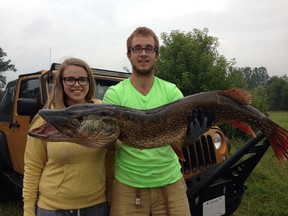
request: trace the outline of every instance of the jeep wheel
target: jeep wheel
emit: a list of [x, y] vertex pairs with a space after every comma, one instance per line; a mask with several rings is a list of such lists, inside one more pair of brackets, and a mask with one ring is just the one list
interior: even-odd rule
[[0, 201], [7, 201], [12, 199], [14, 194], [14, 185], [7, 180], [6, 175], [5, 177], [3, 173], [0, 173]]

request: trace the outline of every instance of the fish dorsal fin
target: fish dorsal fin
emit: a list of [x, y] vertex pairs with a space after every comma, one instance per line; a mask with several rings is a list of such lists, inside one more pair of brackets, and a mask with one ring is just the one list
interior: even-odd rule
[[251, 105], [253, 100], [253, 96], [252, 95], [249, 91], [239, 88], [233, 88], [231, 89], [222, 91], [219, 93], [220, 95], [228, 97], [242, 104], [247, 105]]

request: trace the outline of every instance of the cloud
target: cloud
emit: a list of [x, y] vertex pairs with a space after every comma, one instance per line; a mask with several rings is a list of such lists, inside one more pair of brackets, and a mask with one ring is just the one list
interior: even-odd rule
[[20, 74], [49, 68], [51, 62], [61, 62], [66, 57], [79, 57], [85, 60], [93, 67], [122, 71], [124, 66], [130, 68], [130, 64], [126, 57], [126, 39], [137, 26], [147, 26], [153, 29], [158, 36], [163, 32], [169, 33], [173, 30], [179, 30], [185, 32], [191, 31], [195, 28], [201, 29], [208, 28], [210, 36], [217, 37], [220, 43], [219, 52], [228, 59], [235, 58], [238, 67], [266, 67], [269, 75], [282, 75], [287, 74], [288, 62], [288, 53], [287, 49], [288, 41], [287, 13], [288, 9], [288, 1], [284, 0], [267, 1], [259, 0], [250, 1], [246, 0], [205, 0], [201, 1], [191, 0], [148, 0], [144, 1], [130, 0], [87, 0], [83, 1], [71, 0], [1, 0], [0, 15], [0, 46], [6, 53], [18, 70], [18, 73], [6, 72], [8, 81], [15, 78]]

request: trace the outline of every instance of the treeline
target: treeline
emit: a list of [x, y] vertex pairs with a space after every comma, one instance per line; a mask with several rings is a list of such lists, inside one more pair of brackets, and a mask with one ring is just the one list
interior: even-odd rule
[[[161, 33], [160, 58], [156, 65], [155, 72], [159, 77], [175, 83], [182, 91], [184, 95], [194, 94], [199, 92], [240, 87], [250, 90], [254, 97], [253, 105], [264, 113], [269, 110], [274, 111], [288, 111], [288, 81], [286, 75], [281, 77], [275, 76], [270, 77], [265, 67], [257, 67], [253, 68], [249, 67], [240, 68], [236, 66], [236, 59], [228, 60], [218, 52], [219, 43], [217, 38], [209, 35], [209, 30], [206, 28], [202, 30], [194, 29], [187, 33], [172, 29], [171, 33]], [[6, 83], [6, 78], [2, 72], [9, 70], [16, 71], [15, 67], [10, 60], [5, 60], [6, 54], [0, 47], [0, 98], [3, 88]]]
[[8, 71], [8, 70], [16, 72], [17, 70], [13, 64], [12, 65], [11, 60], [6, 60], [5, 58], [7, 55], [1, 47], [0, 48], [0, 102], [1, 102], [3, 95], [3, 88], [5, 87], [6, 83], [6, 77], [4, 76], [4, 72]]
[[274, 76], [270, 77], [265, 67], [259, 67], [253, 68], [247, 67], [241, 68], [237, 67], [235, 59], [228, 60], [218, 52], [219, 43], [217, 38], [208, 35], [208, 29], [206, 28], [203, 30], [195, 29], [187, 33], [177, 30], [161, 34], [162, 44], [160, 47], [160, 57], [155, 69], [156, 75], [174, 83], [180, 88], [184, 95], [189, 95], [204, 91], [209, 91], [222, 89], [226, 89], [234, 87], [240, 87], [251, 91], [254, 97], [253, 105], [264, 113], [270, 110], [276, 111], [279, 110], [288, 110], [288, 81], [286, 75], [282, 77]]
[[288, 111], [288, 79], [286, 75], [281, 77], [275, 76], [270, 77], [267, 72], [266, 68], [262, 67], [252, 69], [248, 67], [244, 68], [238, 68], [244, 78], [246, 84], [245, 88], [251, 91], [254, 97], [253, 105], [263, 111]]

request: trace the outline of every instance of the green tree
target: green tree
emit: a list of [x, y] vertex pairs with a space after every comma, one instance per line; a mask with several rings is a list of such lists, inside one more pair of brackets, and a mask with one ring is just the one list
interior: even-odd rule
[[250, 89], [256, 88], [257, 86], [264, 85], [269, 79], [270, 78], [267, 71], [265, 67], [261, 67], [252, 69], [250, 67], [247, 67], [239, 69], [242, 71], [242, 72], [246, 80], [248, 86], [246, 86]]
[[248, 87], [247, 82], [241, 70], [235, 66], [236, 64], [236, 63], [235, 59], [232, 59], [229, 63], [228, 69], [226, 69], [227, 71], [227, 79], [222, 81], [228, 82], [227, 83], [226, 85], [229, 87], [236, 87], [234, 86], [245, 88], [243, 89], [247, 89]]
[[281, 97], [282, 98], [281, 103], [281, 108], [286, 111], [288, 110], [288, 82], [286, 79], [286, 82], [284, 86], [283, 87]]
[[160, 58], [155, 67], [155, 74], [160, 77], [176, 84], [180, 88], [184, 95], [194, 94], [203, 91], [208, 91], [218, 89], [226, 89], [233, 86], [245, 87], [244, 77], [234, 66], [235, 60], [228, 61], [224, 56], [219, 54], [217, 50], [219, 43], [217, 38], [208, 35], [208, 30], [206, 27], [204, 30], [194, 29], [190, 32], [186, 33], [175, 30], [170, 33], [162, 33], [161, 38], [164, 44], [160, 46]]
[[272, 110], [276, 111], [279, 110], [287, 110], [288, 108], [288, 79], [286, 75], [282, 77], [274, 76], [272, 76], [267, 83], [266, 86], [268, 94], [269, 104], [270, 105], [269, 109]]
[[3, 74], [3, 72], [5, 72], [9, 70], [16, 72], [17, 71], [14, 65], [12, 63], [11, 65], [11, 60], [6, 60], [6, 62], [4, 58], [8, 55], [3, 51], [3, 50], [0, 46], [0, 92], [1, 90], [6, 84], [6, 78]]
[[252, 105], [256, 108], [262, 112], [267, 115], [267, 111], [269, 110], [269, 104], [267, 88], [265, 86], [261, 85], [260, 85], [255, 88], [251, 90], [250, 90], [253, 96], [253, 101]]

